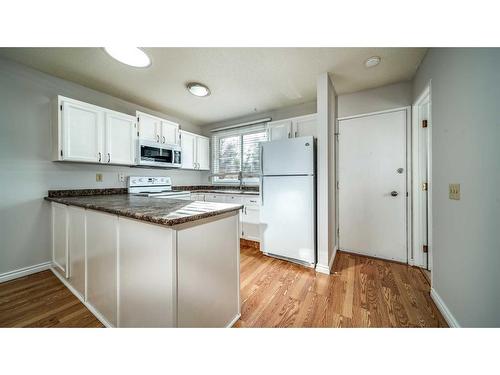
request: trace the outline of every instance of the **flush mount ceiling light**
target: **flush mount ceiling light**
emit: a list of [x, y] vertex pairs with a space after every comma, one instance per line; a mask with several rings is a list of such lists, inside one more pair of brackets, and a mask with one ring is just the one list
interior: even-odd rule
[[186, 87], [191, 94], [200, 97], [204, 97], [209, 96], [211, 92], [210, 92], [209, 88], [205, 85], [197, 82], [190, 82], [186, 84]]
[[365, 67], [368, 68], [374, 67], [376, 66], [380, 63], [381, 59], [381, 58], [377, 56], [373, 56], [369, 58], [365, 61]]
[[151, 65], [151, 60], [149, 56], [141, 49], [137, 47], [104, 47], [104, 50], [112, 57], [122, 63], [130, 66], [143, 68]]

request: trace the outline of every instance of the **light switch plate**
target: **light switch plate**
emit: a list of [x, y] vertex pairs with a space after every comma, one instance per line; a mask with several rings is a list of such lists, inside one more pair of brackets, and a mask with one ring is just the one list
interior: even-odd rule
[[103, 178], [103, 175], [100, 173], [96, 173], [96, 182], [102, 182]]
[[449, 199], [456, 200], [460, 200], [460, 184], [449, 184]]

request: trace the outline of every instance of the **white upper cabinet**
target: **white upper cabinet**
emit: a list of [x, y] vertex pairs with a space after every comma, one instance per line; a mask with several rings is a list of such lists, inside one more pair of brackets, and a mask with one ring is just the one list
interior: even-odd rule
[[197, 151], [196, 153], [197, 157], [198, 169], [203, 170], [209, 170], [210, 168], [209, 147], [209, 139], [205, 137], [198, 136], [196, 144], [197, 144]]
[[282, 140], [289, 138], [294, 138], [306, 136], [312, 136], [317, 137], [316, 113], [315, 114], [307, 115], [283, 120], [275, 121], [268, 123], [267, 127], [270, 141]]
[[139, 138], [142, 140], [166, 144], [172, 144], [179, 145], [179, 124], [138, 111], [136, 113], [139, 126]]
[[181, 168], [185, 169], [208, 170], [210, 169], [209, 162], [209, 139], [200, 135], [180, 130], [182, 157], [182, 163]]
[[102, 112], [98, 107], [76, 102], [63, 100], [59, 106], [61, 123], [59, 135], [61, 143], [59, 149], [59, 160], [63, 160], [87, 162], [99, 162], [102, 157]]
[[160, 142], [161, 124], [161, 120], [155, 117], [139, 112], [137, 112], [137, 118], [139, 130], [139, 138], [142, 140], [146, 140], [152, 142]]
[[161, 122], [161, 140], [163, 143], [170, 144], [179, 144], [179, 125], [175, 123], [168, 121], [164, 120], [162, 121]]
[[180, 168], [187, 169], [195, 169], [196, 135], [191, 133], [187, 132], [181, 130], [181, 151], [182, 149], [181, 158], [182, 163]]
[[133, 165], [135, 162], [135, 154], [137, 135], [136, 128], [135, 117], [115, 112], [108, 112], [105, 116], [105, 150], [103, 162], [114, 164]]
[[135, 158], [137, 133], [135, 117], [117, 112], [68, 98], [58, 96], [54, 101], [54, 108], [52, 125], [53, 129], [53, 160], [66, 161], [135, 165]]
[[292, 121], [289, 119], [284, 120], [276, 121], [268, 123], [269, 140], [272, 141], [281, 140], [286, 139], [291, 137], [292, 129]]
[[310, 136], [317, 137], [317, 118], [316, 113], [312, 115], [303, 116], [293, 119], [293, 133], [294, 137], [299, 137]]

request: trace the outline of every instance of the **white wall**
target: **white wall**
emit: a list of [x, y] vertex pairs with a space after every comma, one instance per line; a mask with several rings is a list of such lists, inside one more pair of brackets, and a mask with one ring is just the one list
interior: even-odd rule
[[367, 113], [409, 106], [412, 104], [412, 83], [407, 81], [376, 88], [338, 96], [338, 118]]
[[[417, 98], [431, 79], [432, 123], [432, 198], [433, 204], [432, 215], [433, 259], [432, 286], [461, 326], [500, 326], [500, 200], [497, 189], [500, 184], [500, 62], [500, 49], [467, 49], [446, 48], [429, 50], [420, 67], [413, 82], [413, 97]], [[461, 201], [448, 200], [448, 183], [461, 183]]]
[[335, 142], [334, 138], [337, 116], [337, 98], [332, 81], [328, 73], [323, 73], [318, 77], [317, 84], [317, 114], [318, 119], [317, 124], [318, 128], [317, 135], [317, 248], [318, 256], [316, 270], [320, 272], [328, 273], [335, 254], [335, 230], [336, 226], [335, 221], [335, 191], [331, 188], [334, 186], [335, 166], [334, 162], [335, 148]]
[[[202, 172], [191, 171], [147, 169], [72, 163], [51, 162], [50, 111], [49, 103], [52, 98], [59, 94], [115, 110], [134, 115], [136, 109], [162, 116], [161, 114], [86, 88], [82, 86], [47, 75], [0, 58], [0, 274], [41, 263], [50, 260], [50, 218], [49, 204], [42, 199], [49, 189], [80, 188], [122, 187], [126, 185], [118, 181], [118, 172], [123, 172], [127, 175], [160, 175], [171, 176], [174, 184], [197, 184], [202, 182]], [[178, 121], [182, 128], [199, 133], [199, 128], [181, 120], [173, 119]], [[102, 172], [104, 181], [100, 183], [95, 182], [95, 172]]]

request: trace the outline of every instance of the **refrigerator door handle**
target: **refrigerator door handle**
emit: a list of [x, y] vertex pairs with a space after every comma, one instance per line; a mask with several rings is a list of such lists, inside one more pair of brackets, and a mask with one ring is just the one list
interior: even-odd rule
[[262, 174], [260, 177], [260, 187], [259, 187], [261, 202], [261, 206], [265, 205], [264, 204], [264, 194], [263, 189], [264, 181], [264, 177]]

